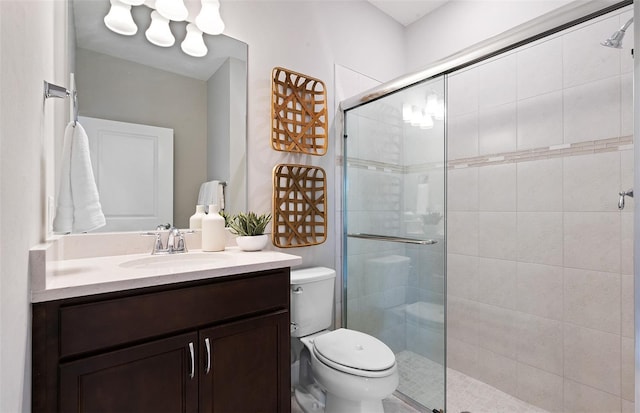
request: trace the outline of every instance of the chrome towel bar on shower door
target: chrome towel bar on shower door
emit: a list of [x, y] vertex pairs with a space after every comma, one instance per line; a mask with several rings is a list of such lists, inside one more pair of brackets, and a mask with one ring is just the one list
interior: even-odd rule
[[422, 245], [432, 245], [437, 243], [439, 241], [430, 239], [426, 240], [417, 239], [391, 236], [373, 234], [363, 233], [352, 233], [347, 235], [348, 237], [372, 240], [403, 243]]

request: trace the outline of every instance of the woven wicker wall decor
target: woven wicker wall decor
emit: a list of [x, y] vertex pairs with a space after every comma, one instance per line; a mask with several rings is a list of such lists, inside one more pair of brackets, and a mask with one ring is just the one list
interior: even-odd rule
[[288, 164], [278, 164], [273, 171], [273, 245], [284, 248], [309, 246], [323, 243], [326, 239], [327, 234], [326, 197], [326, 174], [322, 168], [304, 165]]
[[327, 150], [327, 137], [328, 129], [326, 87], [324, 83], [320, 80], [276, 66], [272, 72], [272, 146], [274, 150], [323, 156]]

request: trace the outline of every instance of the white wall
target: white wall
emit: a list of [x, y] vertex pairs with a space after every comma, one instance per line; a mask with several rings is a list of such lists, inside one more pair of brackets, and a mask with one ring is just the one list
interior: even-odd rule
[[406, 68], [408, 72], [418, 70], [436, 61], [535, 18], [573, 1], [574, 0], [522, 0], [518, 1], [508, 0], [452, 0], [406, 28]]
[[[279, 163], [298, 163], [319, 166], [326, 171], [328, 190], [328, 237], [326, 242], [318, 246], [288, 249], [284, 251], [303, 256], [303, 266], [321, 265], [335, 267], [335, 247], [339, 233], [334, 224], [336, 205], [334, 190], [337, 183], [334, 172], [337, 140], [333, 129], [335, 108], [333, 103], [334, 79], [334, 64], [337, 63], [380, 80], [389, 80], [404, 73], [403, 27], [366, 2], [340, 1], [240, 1], [223, 3], [221, 13], [226, 25], [225, 34], [245, 42], [249, 45], [248, 69], [249, 88], [248, 105], [248, 208], [258, 213], [271, 212], [272, 168]], [[277, 65], [324, 80], [328, 92], [329, 124], [330, 137], [328, 153], [323, 157], [292, 155], [271, 149], [271, 118], [270, 113], [271, 91], [271, 71]]]
[[45, 198], [48, 193], [46, 172], [50, 167], [51, 151], [49, 147], [56, 129], [61, 134], [60, 124], [53, 120], [64, 113], [65, 102], [60, 100], [43, 102], [43, 80], [63, 84], [67, 84], [64, 65], [61, 61], [65, 51], [58, 46], [65, 44], [66, 16], [64, 5], [56, 1], [16, 1], [2, 0], [0, 4], [0, 53], [2, 60], [0, 71], [0, 123], [1, 127], [0, 144], [0, 182], [2, 196], [0, 200], [0, 227], [9, 235], [2, 241], [0, 255], [0, 412], [30, 412], [31, 378], [31, 321], [28, 268], [28, 249], [42, 241], [45, 230]]

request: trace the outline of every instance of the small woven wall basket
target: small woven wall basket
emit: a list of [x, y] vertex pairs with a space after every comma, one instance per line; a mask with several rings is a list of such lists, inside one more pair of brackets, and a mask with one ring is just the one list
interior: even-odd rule
[[322, 156], [327, 152], [327, 137], [328, 129], [326, 87], [324, 83], [320, 80], [276, 66], [272, 72], [272, 137], [271, 141], [273, 149], [281, 151]]
[[284, 248], [310, 246], [323, 243], [326, 239], [327, 230], [326, 201], [326, 174], [322, 168], [304, 165], [288, 164], [279, 164], [274, 167], [273, 174], [273, 244], [278, 247]]

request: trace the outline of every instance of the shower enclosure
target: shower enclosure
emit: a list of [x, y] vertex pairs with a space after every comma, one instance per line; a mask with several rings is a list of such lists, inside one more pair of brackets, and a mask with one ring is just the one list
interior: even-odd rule
[[[633, 188], [633, 110], [632, 106], [633, 40], [629, 1], [598, 11], [593, 4], [546, 16], [524, 29], [484, 44], [426, 70], [345, 101], [343, 319], [345, 326], [366, 332], [383, 340], [396, 354], [401, 377], [397, 395], [425, 412], [443, 408], [448, 411], [535, 412], [631, 411], [634, 399], [633, 248], [633, 198], [627, 197], [625, 209], [618, 209], [619, 195]], [[628, 32], [619, 49], [601, 46], [610, 37], [621, 42], [620, 27]]]

